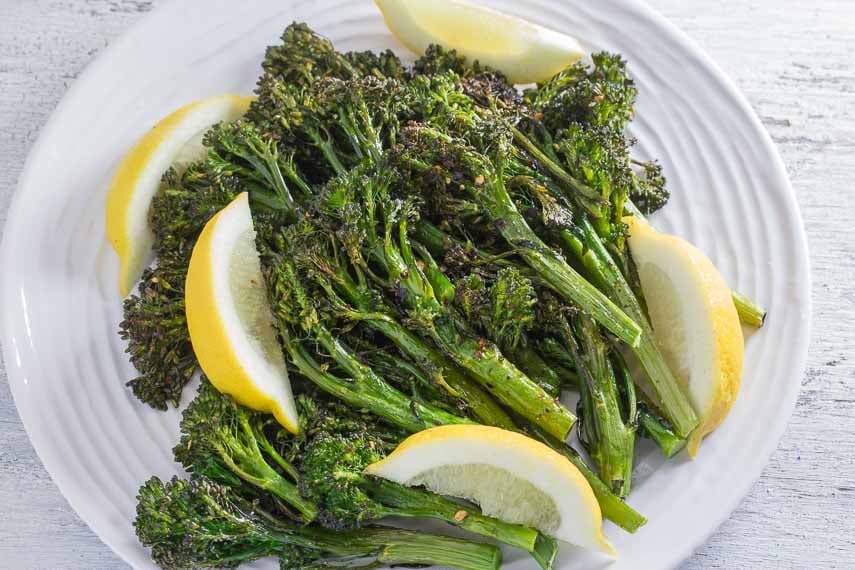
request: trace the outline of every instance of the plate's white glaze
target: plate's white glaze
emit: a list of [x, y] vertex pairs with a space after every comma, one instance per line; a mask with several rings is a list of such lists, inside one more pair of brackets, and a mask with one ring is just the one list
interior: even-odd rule
[[[263, 51], [293, 19], [305, 21], [332, 39], [339, 49], [401, 48], [389, 34], [371, 0], [244, 0], [194, 0], [172, 3], [150, 15], [100, 56], [66, 95], [31, 152], [12, 206], [0, 255], [3, 277], [0, 299], [4, 356], [15, 400], [32, 442], [58, 486], [83, 519], [122, 557], [136, 567], [151, 567], [147, 554], [136, 542], [131, 525], [136, 489], [151, 473], [166, 477], [178, 471], [169, 453], [177, 438], [177, 412], [159, 413], [138, 404], [123, 385], [134, 374], [115, 331], [122, 312], [116, 282], [118, 263], [104, 236], [103, 211], [107, 182], [127, 147], [161, 116], [188, 101], [228, 91], [251, 91]], [[608, 525], [607, 533], [622, 556], [614, 565], [565, 546], [560, 568], [654, 569], [675, 566], [701, 544], [737, 505], [761, 471], [778, 440], [795, 403], [807, 347], [810, 308], [807, 252], [800, 217], [783, 165], [764, 130], [741, 95], [703, 53], [669, 23], [635, 0], [591, 2], [488, 0], [484, 3], [578, 36], [589, 48], [618, 50], [626, 56], [641, 93], [632, 132], [639, 140], [638, 153], [662, 158], [674, 197], [656, 221], [662, 228], [684, 236], [708, 252], [729, 282], [768, 307], [771, 315], [764, 330], [749, 336], [742, 391], [729, 419], [704, 445], [698, 459], [663, 463], [651, 449], [641, 452], [631, 503], [651, 521], [634, 536]], [[535, 568], [525, 556], [508, 552], [507, 568]]]

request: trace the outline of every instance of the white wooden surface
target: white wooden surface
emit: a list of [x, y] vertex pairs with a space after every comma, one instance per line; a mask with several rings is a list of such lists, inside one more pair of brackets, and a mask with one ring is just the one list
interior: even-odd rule
[[[721, 0], [715, 1], [651, 0], [652, 4], [702, 45], [746, 94], [779, 147], [797, 193], [809, 236], [813, 273], [814, 322], [810, 356], [798, 406], [787, 431], [759, 482], [737, 511], [683, 568], [855, 568], [855, 277], [855, 227], [849, 223], [855, 203], [855, 0]], [[0, 0], [0, 231], [27, 151], [69, 84], [101, 49], [161, 0]], [[0, 364], [0, 568], [119, 568], [123, 565], [74, 514], [50, 480], [31, 447], [16, 412]]]

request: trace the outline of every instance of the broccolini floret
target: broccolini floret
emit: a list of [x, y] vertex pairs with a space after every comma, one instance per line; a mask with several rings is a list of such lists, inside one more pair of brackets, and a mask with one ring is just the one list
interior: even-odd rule
[[416, 60], [413, 68], [415, 73], [419, 75], [432, 75], [441, 74], [450, 71], [462, 77], [466, 77], [485, 70], [477, 61], [468, 63], [466, 57], [460, 54], [456, 50], [446, 48], [436, 44], [431, 44], [425, 51], [425, 53]]
[[346, 79], [356, 76], [356, 71], [343, 55], [336, 51], [331, 42], [318, 34], [305, 24], [295, 22], [287, 27], [281, 37], [281, 44], [268, 47], [262, 65], [266, 77], [273, 77], [287, 84], [302, 88], [312, 85], [315, 81], [327, 77]]
[[208, 567], [231, 567], [268, 556], [278, 557], [289, 569], [369, 567], [373, 563], [379, 566], [399, 564], [422, 564], [448, 566], [465, 570], [498, 570], [501, 562], [501, 551], [492, 545], [390, 528], [369, 528], [348, 532], [334, 532], [312, 526], [306, 526], [278, 518], [264, 508], [258, 500], [244, 497], [234, 490], [203, 477], [186, 480], [174, 478], [166, 483], [153, 476], [139, 491], [135, 529], [142, 544], [151, 548], [152, 559], [166, 570]]
[[634, 176], [630, 163], [628, 144], [621, 132], [607, 126], [597, 126], [587, 127], [577, 123], [570, 123], [555, 140], [554, 145], [555, 151], [569, 173], [599, 193], [608, 206], [601, 209], [601, 217], [591, 219], [599, 233], [608, 243], [615, 243], [618, 250], [622, 250], [625, 225], [622, 221], [624, 214], [624, 204], [633, 185]]
[[670, 196], [662, 170], [661, 164], [657, 161], [640, 162], [634, 160], [634, 164], [641, 171], [633, 176], [629, 196], [634, 204], [646, 215], [652, 214], [665, 206]]
[[374, 76], [383, 79], [389, 78], [404, 81], [408, 80], [412, 73], [390, 49], [378, 52], [371, 51], [349, 52], [344, 54], [344, 58], [348, 61], [357, 74], [361, 76]]
[[293, 466], [281, 456], [265, 434], [265, 424], [270, 423], [270, 418], [254, 412], [236, 403], [230, 396], [222, 394], [207, 380], [203, 378], [198, 394], [183, 413], [181, 424], [181, 440], [174, 449], [175, 458], [191, 473], [212, 478], [223, 483], [237, 485], [242, 480], [276, 496], [297, 512], [305, 521], [311, 521], [317, 514], [316, 506], [301, 497], [296, 484], [297, 472]]
[[128, 342], [126, 350], [139, 375], [127, 383], [137, 398], [156, 409], [166, 410], [169, 404], [177, 407], [184, 386], [188, 383], [198, 366], [190, 341], [184, 309], [184, 283], [188, 266], [181, 260], [164, 263], [161, 259], [161, 265], [146, 269], [143, 274], [137, 292], [124, 301], [124, 318], [119, 325], [120, 337]]
[[577, 62], [549, 79], [527, 94], [526, 99], [533, 110], [539, 114], [544, 125], [553, 133], [566, 127], [568, 123], [577, 122], [590, 125], [607, 126], [621, 132], [632, 116], [637, 90], [626, 69], [626, 63], [620, 55], [603, 52], [592, 54], [593, 67], [589, 68], [584, 62]]
[[458, 302], [467, 320], [489, 337], [505, 352], [509, 353], [519, 348], [527, 331], [531, 329], [536, 316], [534, 306], [537, 301], [537, 295], [531, 280], [521, 274], [517, 267], [500, 268], [496, 275], [490, 278], [492, 282], [488, 284], [480, 274], [472, 273], [458, 281], [457, 290]]
[[248, 191], [253, 202], [269, 211], [281, 213], [285, 222], [292, 220], [296, 215], [297, 199], [306, 199], [311, 193], [311, 189], [300, 174], [293, 160], [293, 153], [282, 155], [276, 141], [264, 136], [255, 126], [246, 121], [218, 124], [204, 135], [204, 143], [209, 149], [208, 167], [220, 176], [229, 176], [243, 190]]

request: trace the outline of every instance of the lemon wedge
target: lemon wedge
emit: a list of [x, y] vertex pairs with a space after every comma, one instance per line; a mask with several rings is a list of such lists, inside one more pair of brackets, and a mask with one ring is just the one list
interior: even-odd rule
[[108, 238], [119, 257], [121, 265], [119, 283], [121, 295], [126, 296], [137, 281], [144, 268], [151, 262], [154, 237], [148, 223], [148, 214], [151, 201], [157, 191], [163, 174], [173, 164], [179, 167], [204, 157], [205, 150], [201, 141], [203, 133], [217, 123], [235, 120], [245, 113], [252, 98], [233, 95], [225, 95], [210, 98], [186, 105], [160, 121], [133, 147], [120, 164], [113, 178], [107, 198], [106, 211], [106, 228]]
[[693, 245], [678, 237], [658, 232], [647, 222], [635, 217], [626, 217], [629, 230], [628, 244], [636, 266], [656, 339], [667, 362], [680, 381], [699, 419], [699, 424], [688, 438], [687, 450], [694, 457], [703, 438], [721, 424], [735, 401], [740, 385], [744, 351], [744, 341], [739, 319], [729, 287], [709, 258]]
[[297, 413], [283, 356], [276, 336], [257, 249], [247, 193], [243, 192], [208, 222], [194, 247], [191, 257], [185, 287], [185, 307], [192, 346], [203, 371], [218, 390], [233, 397], [236, 401], [255, 410], [272, 414], [289, 432], [298, 433]]
[[410, 486], [423, 485], [435, 493], [463, 498], [479, 504], [484, 514], [510, 522], [530, 526], [558, 539], [580, 546], [613, 555], [614, 551], [602, 532], [602, 515], [594, 494], [584, 477], [567, 459], [545, 445], [521, 434], [493, 427], [474, 425], [448, 425], [428, 429], [408, 437], [385, 459], [369, 466], [365, 473]]
[[471, 61], [476, 61], [502, 71], [514, 83], [531, 83], [545, 80], [585, 55], [585, 51], [575, 38], [498, 11], [459, 0], [375, 0], [383, 15], [387, 26], [399, 41], [416, 53], [423, 54], [431, 43], [454, 49]]

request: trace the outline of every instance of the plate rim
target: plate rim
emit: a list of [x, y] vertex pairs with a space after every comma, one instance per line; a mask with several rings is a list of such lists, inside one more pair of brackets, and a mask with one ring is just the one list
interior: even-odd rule
[[[9, 206], [0, 247], [0, 267], [6, 268], [0, 281], [0, 307], [4, 308], [0, 322], [0, 344], [9, 385], [18, 414], [33, 448], [54, 483], [77, 515], [116, 556], [132, 566], [133, 562], [111, 539], [105, 538], [81, 512], [80, 504], [84, 498], [70, 493], [66, 484], [54, 475], [62, 468], [57, 458], [45, 460], [42, 451], [46, 449], [43, 437], [34, 427], [35, 417], [21, 412], [23, 408], [31, 410], [24, 388], [28, 381], [15, 349], [14, 321], [21, 316], [15, 295], [13, 279], [8, 268], [13, 267], [15, 237], [24, 221], [20, 212], [33, 167], [41, 161], [48, 141], [60, 127], [60, 119], [79, 98], [85, 84], [103, 68], [108, 68], [127, 45], [143, 36], [145, 31], [157, 21], [178, 12], [181, 2], [169, 2], [144, 15], [113, 40], [90, 61], [64, 94], [41, 129], [35, 143], [30, 147]], [[707, 70], [722, 87], [750, 123], [751, 130], [758, 134], [762, 149], [773, 158], [772, 169], [786, 195], [787, 207], [794, 215], [793, 239], [803, 259], [803, 270], [798, 277], [804, 283], [806, 303], [802, 308], [803, 327], [798, 337], [805, 347], [795, 360], [800, 379], [805, 373], [813, 322], [813, 293], [810, 256], [803, 216], [785, 165], [776, 145], [745, 96], [735, 83], [697, 42], [644, 0], [613, 0], [630, 11], [635, 11], [648, 18], [665, 33], [669, 35]], [[763, 474], [773, 452], [777, 450], [797, 403], [802, 383], [793, 381], [786, 386], [785, 395], [786, 409], [775, 416], [774, 425], [764, 431], [773, 435], [764, 440], [760, 454], [762, 466], [756, 474], [743, 480], [736, 492], [728, 496], [726, 514], [711, 523], [701, 539], [691, 544], [682, 543], [674, 548], [675, 558], [684, 561], [705, 544], [724, 522], [730, 518]]]

